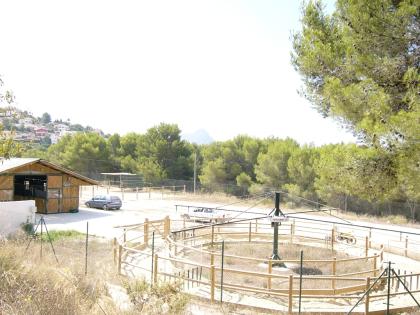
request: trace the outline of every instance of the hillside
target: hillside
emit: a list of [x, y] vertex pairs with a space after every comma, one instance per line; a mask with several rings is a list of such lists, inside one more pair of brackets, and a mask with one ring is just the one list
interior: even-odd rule
[[18, 109], [17, 107], [0, 107], [0, 123], [2, 124], [5, 135], [14, 132], [14, 139], [19, 142], [32, 144], [36, 143], [46, 147], [59, 141], [59, 139], [69, 134], [73, 134], [77, 132], [82, 132], [86, 131], [91, 132], [96, 132], [101, 135], [104, 135], [102, 131], [88, 126], [83, 126], [76, 123], [72, 123], [68, 120], [64, 121], [61, 119], [52, 120], [50, 115], [48, 113], [44, 113], [41, 117], [35, 117], [32, 113]]

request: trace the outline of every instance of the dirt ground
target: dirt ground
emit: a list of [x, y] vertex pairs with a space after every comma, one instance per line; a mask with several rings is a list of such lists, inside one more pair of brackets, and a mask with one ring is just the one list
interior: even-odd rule
[[[204, 206], [211, 207], [227, 205], [231, 208], [249, 210], [249, 204], [229, 204], [229, 200], [214, 201], [210, 198], [202, 198], [194, 196], [185, 196], [178, 194], [171, 196], [156, 193], [149, 195], [144, 194], [137, 197], [136, 193], [125, 193], [122, 210], [115, 211], [106, 211], [93, 209], [89, 209], [83, 206], [83, 202], [91, 197], [92, 192], [88, 191], [82, 196], [80, 211], [76, 213], [48, 215], [44, 216], [48, 229], [54, 230], [63, 230], [72, 229], [85, 233], [87, 228], [87, 222], [89, 222], [89, 234], [97, 236], [108, 240], [121, 234], [121, 230], [115, 228], [116, 226], [143, 222], [146, 217], [150, 220], [161, 219], [166, 216], [170, 216], [173, 219], [180, 219], [182, 212], [176, 205], [193, 206]], [[221, 308], [216, 305], [209, 305], [203, 301], [191, 304], [190, 308], [191, 314], [208, 314], [210, 308], [213, 314], [251, 314], [253, 311], [248, 312], [228, 303]], [[414, 272], [420, 271], [420, 262], [395, 255], [387, 254], [384, 260], [391, 259], [396, 262], [401, 266], [405, 266]], [[240, 302], [247, 304], [259, 305], [263, 307], [270, 303], [266, 300], [256, 300], [251, 297], [247, 298], [233, 295], [229, 299], [234, 303]], [[401, 229], [402, 232], [406, 231], [420, 234], [420, 229], [402, 226], [398, 227], [390, 225], [374, 223], [358, 222], [367, 225], [383, 228]], [[251, 209], [264, 214], [269, 212], [271, 207], [263, 205], [258, 206]], [[322, 302], [316, 302], [308, 304], [322, 311]], [[384, 234], [378, 234], [378, 239], [386, 243], [388, 235]], [[245, 213], [237, 218], [256, 216], [254, 214]], [[207, 297], [209, 292], [198, 292], [198, 296]], [[400, 304], [411, 303], [408, 299], [397, 302]], [[322, 216], [312, 216], [312, 218], [319, 218]], [[333, 221], [333, 218], [329, 217], [327, 218]], [[307, 217], [307, 215], [302, 215], [302, 217]], [[262, 313], [261, 309], [257, 313]], [[316, 222], [312, 225], [316, 226]]]

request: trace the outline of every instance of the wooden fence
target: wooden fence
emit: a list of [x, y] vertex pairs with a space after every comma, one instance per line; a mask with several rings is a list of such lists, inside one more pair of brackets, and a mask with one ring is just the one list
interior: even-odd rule
[[[221, 252], [206, 248], [218, 247], [222, 241], [227, 242], [260, 243], [269, 242], [272, 237], [272, 227], [265, 220], [251, 220], [243, 222], [204, 226], [183, 220], [171, 220], [167, 216], [164, 220], [147, 221], [143, 223], [120, 227], [124, 230], [122, 236], [114, 241], [114, 260], [121, 275], [123, 265], [142, 268], [149, 274], [152, 283], [163, 281], [179, 281], [186, 290], [199, 286], [208, 287], [210, 299], [213, 302], [223, 295], [223, 291], [250, 293], [283, 300], [290, 315], [296, 307], [299, 296], [305, 299], [333, 299], [354, 303], [360, 298], [359, 294], [367, 290], [383, 271], [384, 251], [398, 252], [407, 257], [412, 256], [407, 238], [402, 238], [402, 246], [393, 247], [389, 241], [385, 246], [372, 236], [372, 230], [354, 231], [356, 242], [350, 244], [337, 242], [337, 228], [319, 225], [315, 228], [303, 222], [293, 221], [283, 223], [279, 229], [279, 241], [285, 243], [318, 246], [340, 251], [349, 249], [358, 252], [361, 256], [341, 259], [304, 260], [302, 265], [320, 264], [329, 265], [330, 273], [319, 275], [303, 275], [301, 280], [299, 275], [289, 274], [285, 275], [274, 269], [272, 260], [224, 254], [224, 261], [241, 261], [243, 265], [266, 265], [264, 272], [223, 267], [221, 261]], [[420, 273], [398, 271], [406, 286], [415, 294], [420, 293], [419, 286]], [[371, 302], [386, 297], [381, 291], [385, 285], [384, 281], [379, 281], [373, 292], [365, 297], [365, 313], [369, 312]], [[134, 254], [142, 254], [150, 260], [150, 268], [137, 266], [127, 261], [127, 257]], [[144, 248], [150, 248], [152, 234], [164, 241], [164, 250], [145, 253]], [[395, 277], [391, 277], [391, 297], [407, 294]], [[347, 264], [359, 264], [366, 267], [356, 272], [348, 272], [339, 266]], [[187, 258], [194, 254], [201, 255], [203, 263]], [[281, 260], [288, 264], [299, 264], [300, 260]]]

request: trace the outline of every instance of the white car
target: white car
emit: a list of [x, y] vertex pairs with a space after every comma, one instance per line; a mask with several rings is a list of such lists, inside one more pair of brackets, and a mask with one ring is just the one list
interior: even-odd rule
[[188, 220], [196, 221], [200, 222], [219, 223], [225, 222], [229, 220], [230, 219], [230, 215], [226, 214], [221, 211], [216, 210], [211, 208], [207, 208], [201, 207], [193, 210], [192, 213], [185, 214], [182, 216]]

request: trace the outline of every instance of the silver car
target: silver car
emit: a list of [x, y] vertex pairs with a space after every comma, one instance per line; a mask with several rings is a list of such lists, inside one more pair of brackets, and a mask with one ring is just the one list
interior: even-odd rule
[[109, 210], [114, 209], [118, 210], [120, 209], [122, 205], [122, 201], [121, 200], [118, 196], [104, 195], [97, 195], [99, 196], [95, 196], [91, 199], [86, 202], [85, 205], [90, 208], [99, 208], [105, 210]]

